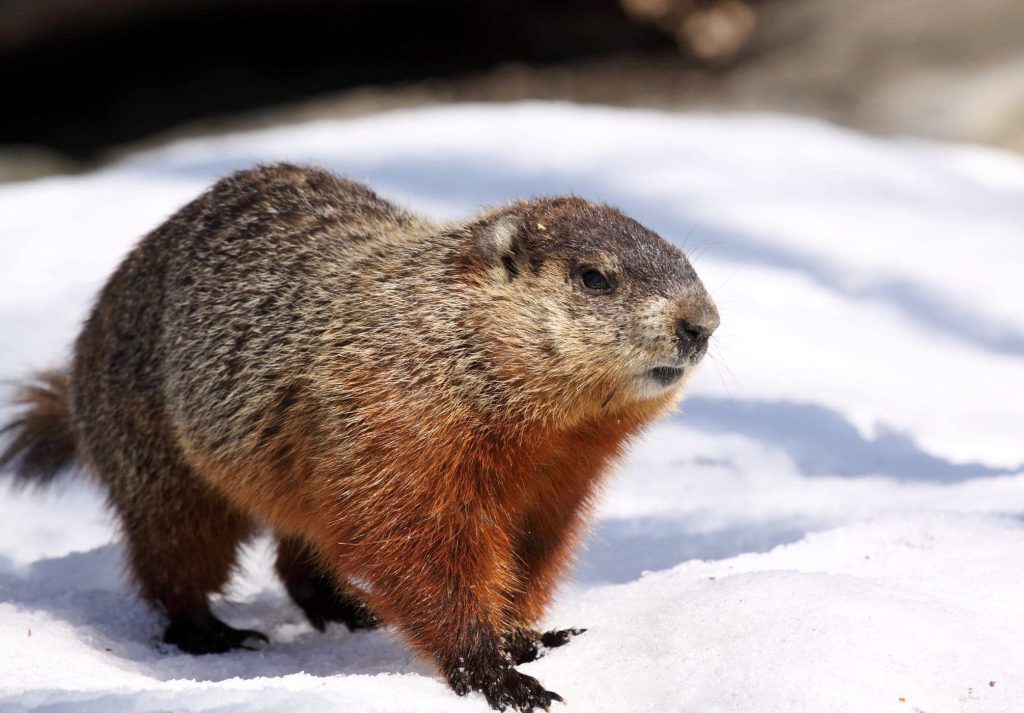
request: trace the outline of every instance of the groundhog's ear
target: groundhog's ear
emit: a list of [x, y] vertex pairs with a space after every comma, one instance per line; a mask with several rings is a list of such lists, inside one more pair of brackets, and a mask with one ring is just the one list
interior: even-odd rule
[[518, 276], [522, 270], [522, 262], [525, 258], [523, 235], [523, 222], [518, 216], [505, 215], [484, 226], [477, 235], [475, 245], [477, 256], [487, 266], [503, 265], [511, 279]]

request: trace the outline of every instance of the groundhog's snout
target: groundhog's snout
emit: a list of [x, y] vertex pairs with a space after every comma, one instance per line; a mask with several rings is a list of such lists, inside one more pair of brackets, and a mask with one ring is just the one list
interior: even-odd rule
[[707, 351], [710, 338], [721, 322], [716, 307], [708, 295], [702, 295], [700, 299], [688, 305], [676, 322], [675, 333], [680, 360], [695, 362], [702, 358]]
[[719, 325], [720, 321], [718, 311], [710, 297], [702, 292], [697, 298], [691, 296], [679, 303], [669, 327], [674, 332], [672, 340], [675, 345], [675, 354], [671, 357], [665, 355], [657, 364], [645, 372], [643, 381], [648, 385], [653, 384], [655, 390], [649, 393], [656, 394], [667, 388], [679, 383], [687, 372], [700, 361], [707, 352], [710, 338]]

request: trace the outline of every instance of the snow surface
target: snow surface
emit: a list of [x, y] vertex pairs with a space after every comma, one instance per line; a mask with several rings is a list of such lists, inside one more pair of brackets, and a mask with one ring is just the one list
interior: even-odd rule
[[[436, 217], [457, 217], [514, 197], [568, 192], [613, 203], [686, 249], [722, 310], [723, 324], [681, 414], [651, 429], [611, 483], [586, 554], [547, 618], [549, 626], [586, 626], [589, 632], [524, 669], [567, 698], [566, 711], [1015, 713], [1024, 710], [1024, 192], [1024, 160], [982, 148], [868, 138], [816, 122], [776, 116], [673, 115], [549, 104], [436, 108], [182, 142], [91, 174], [0, 186], [0, 378], [61, 362], [97, 288], [134, 242], [218, 176], [238, 167], [279, 159], [317, 163], [368, 182], [385, 194]], [[51, 493], [0, 492], [0, 711], [486, 711], [482, 696], [458, 699], [388, 631], [352, 634], [335, 628], [322, 635], [309, 628], [272, 575], [270, 543], [262, 539], [246, 550], [244, 571], [215, 608], [229, 623], [266, 630], [274, 643], [259, 651], [193, 658], [158, 643], [160, 619], [137, 600], [122, 574], [118, 538], [97, 490], [85, 481]]]

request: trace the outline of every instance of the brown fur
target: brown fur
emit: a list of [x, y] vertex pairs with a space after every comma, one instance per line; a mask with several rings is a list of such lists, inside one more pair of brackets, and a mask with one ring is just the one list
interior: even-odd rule
[[[144, 239], [111, 277], [76, 345], [68, 394], [64, 377], [50, 376], [50, 389], [31, 391], [6, 458], [20, 457], [25, 477], [48, 477], [77, 453], [105, 483], [126, 535], [131, 569], [147, 599], [163, 606], [173, 621], [208, 622], [207, 596], [224, 587], [238, 547], [260, 523], [271, 526], [283, 541], [277, 569], [308, 614], [321, 596], [304, 597], [329, 579], [339, 612], [367, 606], [438, 666], [459, 693], [479, 688], [495, 707], [543, 708], [558, 698], [512, 668], [502, 637], [540, 642], [534, 627], [571, 557], [602, 478], [633, 436], [677, 402], [683, 383], [654, 384], [653, 366], [695, 367], [718, 320], [713, 304], [683, 254], [616, 210], [574, 198], [542, 199], [503, 206], [464, 223], [437, 226], [383, 201], [364, 186], [312, 169], [277, 164], [226, 177]], [[585, 274], [597, 268], [613, 283], [606, 292], [586, 287]]]

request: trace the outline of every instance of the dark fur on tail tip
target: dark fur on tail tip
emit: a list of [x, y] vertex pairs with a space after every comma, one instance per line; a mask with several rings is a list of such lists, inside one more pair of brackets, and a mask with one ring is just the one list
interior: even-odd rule
[[38, 374], [34, 381], [19, 387], [14, 403], [21, 409], [0, 431], [0, 436], [7, 444], [0, 456], [0, 472], [12, 472], [17, 483], [46, 485], [75, 461], [76, 445], [72, 427], [68, 401], [69, 381], [65, 373], [53, 371]]

